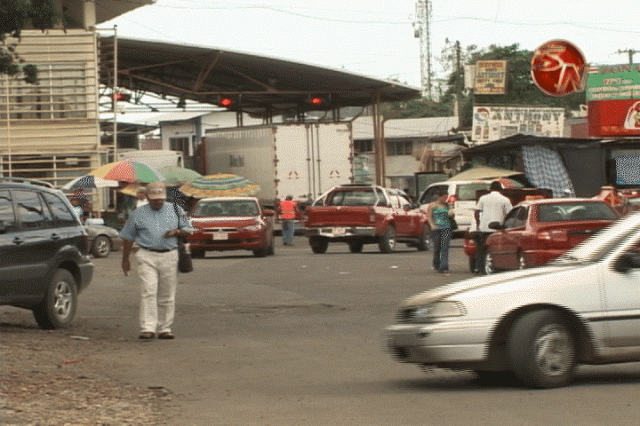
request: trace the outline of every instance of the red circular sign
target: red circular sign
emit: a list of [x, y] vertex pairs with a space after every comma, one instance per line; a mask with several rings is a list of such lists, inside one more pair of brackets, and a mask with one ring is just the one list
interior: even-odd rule
[[563, 96], [573, 92], [583, 90], [586, 67], [586, 62], [583, 54], [576, 46], [569, 42], [562, 40], [552, 40], [538, 47], [534, 53], [531, 63], [531, 74], [534, 82], [544, 93], [554, 96]]

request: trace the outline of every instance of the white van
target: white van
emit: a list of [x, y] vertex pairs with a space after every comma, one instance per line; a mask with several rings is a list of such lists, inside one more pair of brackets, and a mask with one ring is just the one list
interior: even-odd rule
[[491, 183], [494, 179], [488, 180], [445, 181], [432, 184], [427, 187], [419, 197], [418, 202], [421, 205], [432, 202], [434, 197], [442, 191], [446, 192], [449, 196], [454, 196], [453, 208], [458, 228], [456, 232], [461, 233], [467, 231], [471, 226], [473, 231], [475, 228], [474, 211], [478, 197], [477, 191], [488, 191]]

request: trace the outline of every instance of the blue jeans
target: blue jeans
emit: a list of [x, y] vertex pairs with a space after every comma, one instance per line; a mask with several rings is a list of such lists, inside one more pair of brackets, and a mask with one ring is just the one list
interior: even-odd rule
[[450, 228], [444, 228], [432, 231], [433, 255], [433, 268], [441, 273], [448, 272], [449, 268], [448, 262], [449, 252], [449, 248], [452, 232]]
[[294, 220], [288, 219], [284, 219], [282, 222], [282, 229], [283, 243], [286, 245], [293, 245], [293, 240], [295, 228], [295, 224]]

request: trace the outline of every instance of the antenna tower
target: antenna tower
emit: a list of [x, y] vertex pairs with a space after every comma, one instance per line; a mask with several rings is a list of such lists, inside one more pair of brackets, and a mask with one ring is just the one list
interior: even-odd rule
[[414, 27], [414, 37], [420, 39], [420, 61], [422, 98], [431, 99], [432, 90], [431, 77], [431, 52], [430, 33], [431, 11], [431, 0], [418, 0], [416, 3], [416, 20], [413, 25]]

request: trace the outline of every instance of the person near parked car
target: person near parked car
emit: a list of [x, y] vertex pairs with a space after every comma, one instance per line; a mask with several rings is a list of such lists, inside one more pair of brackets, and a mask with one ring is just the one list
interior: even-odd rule
[[493, 231], [488, 227], [491, 222], [499, 222], [501, 225], [512, 207], [511, 201], [505, 196], [501, 194], [502, 186], [500, 182], [496, 180], [491, 183], [489, 188], [490, 192], [480, 197], [477, 203], [474, 216], [477, 224], [477, 231], [474, 238], [476, 245], [475, 272], [480, 274], [484, 269], [484, 264], [486, 253], [486, 240]]
[[80, 201], [77, 197], [73, 197], [69, 200], [73, 208], [73, 210], [76, 215], [80, 220], [82, 223], [84, 220], [84, 214], [82, 206], [80, 205]]
[[283, 244], [286, 246], [293, 246], [293, 239], [295, 231], [295, 222], [298, 203], [293, 200], [293, 195], [287, 195], [285, 200], [281, 201], [279, 210], [280, 218], [282, 222], [282, 228]]
[[424, 210], [426, 213], [429, 224], [432, 231], [433, 255], [433, 269], [448, 276], [449, 274], [449, 264], [448, 260], [449, 254], [449, 247], [452, 234], [452, 223], [451, 218], [454, 212], [449, 209], [447, 202], [448, 194], [444, 191], [440, 191], [434, 198], [432, 202], [428, 204]]
[[177, 283], [178, 237], [186, 237], [191, 231], [184, 211], [179, 207], [166, 202], [166, 188], [162, 182], [154, 182], [147, 185], [146, 194], [149, 203], [135, 210], [128, 219], [120, 233], [120, 237], [124, 240], [122, 263], [123, 270], [126, 276], [131, 268], [129, 257], [135, 241], [140, 248], [135, 255], [137, 270], [141, 284], [140, 321], [141, 331], [139, 339], [153, 339], [157, 331], [159, 339], [174, 339], [171, 327], [174, 320], [175, 306], [175, 296]]

